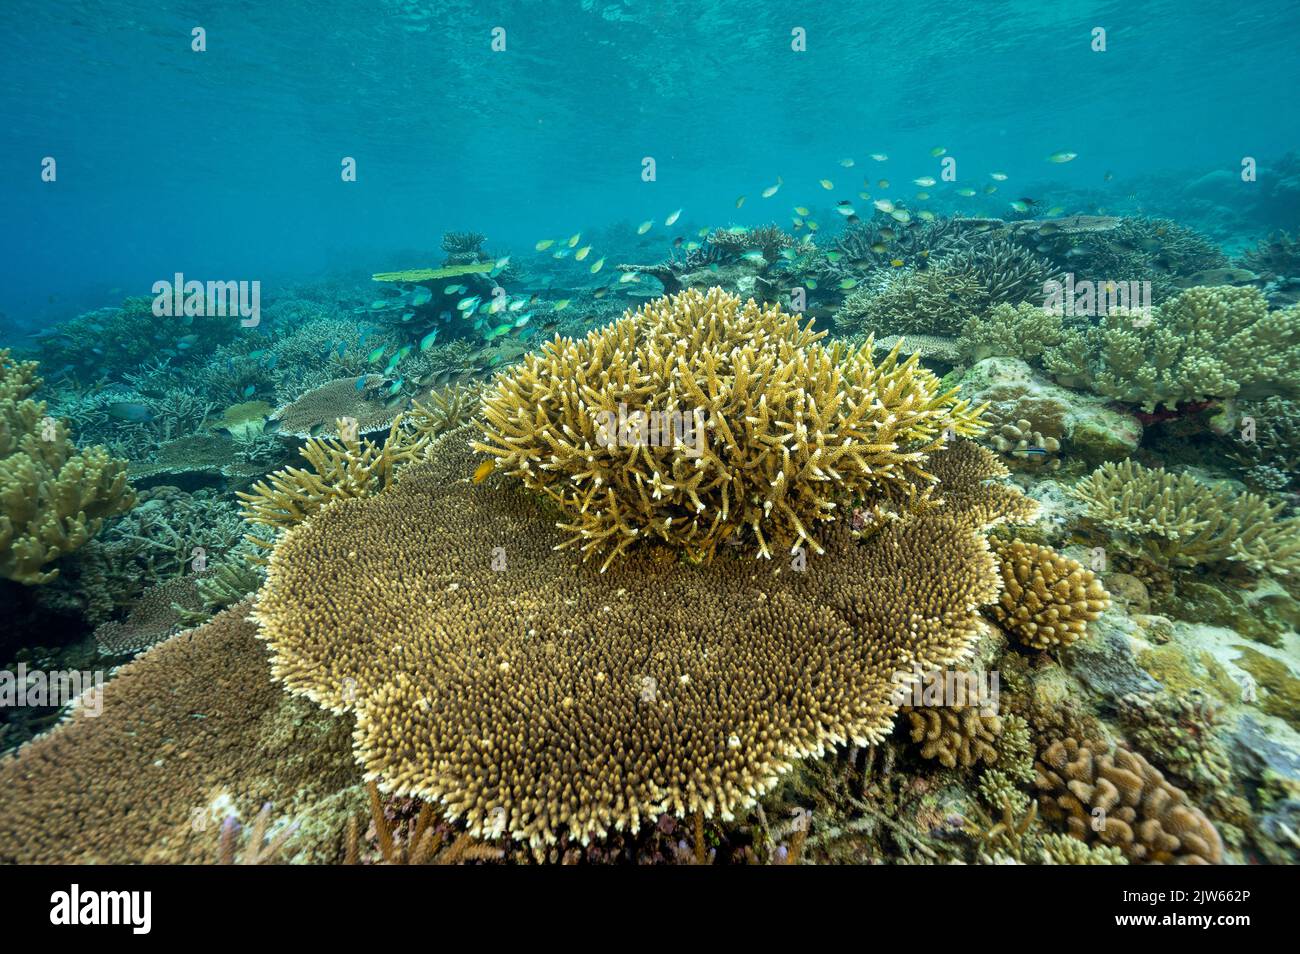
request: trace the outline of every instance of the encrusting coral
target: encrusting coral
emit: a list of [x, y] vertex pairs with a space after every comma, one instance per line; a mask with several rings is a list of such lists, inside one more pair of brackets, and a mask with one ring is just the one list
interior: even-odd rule
[[[606, 573], [554, 549], [561, 539], [536, 497], [501, 472], [473, 481], [476, 460], [464, 430], [446, 435], [386, 491], [368, 499], [342, 500], [289, 531], [275, 549], [255, 610], [279, 681], [330, 709], [357, 713], [356, 757], [386, 791], [436, 802], [450, 818], [463, 817], [471, 834], [508, 833], [541, 849], [564, 833], [583, 842], [613, 829], [633, 829], [665, 812], [730, 817], [774, 785], [796, 760], [842, 742], [871, 743], [889, 733], [896, 711], [894, 673], [953, 664], [966, 656], [983, 627], [976, 610], [998, 592], [993, 561], [976, 523], [953, 502], [898, 516], [858, 542], [844, 521], [820, 528], [807, 565], [759, 564], [725, 549], [709, 564], [686, 563], [665, 546], [637, 547]], [[953, 488], [952, 501], [989, 500], [974, 486]], [[1007, 515], [990, 502], [986, 523]]]
[[1216, 828], [1182, 793], [1140, 755], [1099, 741], [1065, 738], [1052, 743], [1043, 753], [1037, 766], [1036, 788], [1041, 792], [1043, 818], [1064, 823], [1070, 836], [1090, 844], [1098, 842], [1121, 849], [1131, 863], [1218, 864], [1222, 859], [1222, 842]]
[[697, 560], [710, 558], [721, 544], [740, 533], [751, 535], [761, 556], [807, 544], [819, 551], [813, 530], [818, 522], [833, 520], [854, 498], [878, 496], [922, 471], [927, 456], [943, 446], [946, 434], [978, 434], [980, 416], [913, 358], [902, 360], [898, 347], [877, 362], [869, 342], [858, 349], [820, 345], [822, 336], [776, 306], [760, 306], [715, 289], [656, 300], [578, 341], [558, 337], [497, 378], [483, 400], [484, 437], [475, 448], [495, 459], [495, 466], [556, 502], [568, 520], [560, 525], [586, 557], [603, 553], [605, 566], [642, 539], [661, 539]]
[[26, 584], [45, 584], [59, 573], [48, 564], [81, 547], [98, 533], [105, 519], [132, 508], [136, 496], [127, 481], [127, 461], [113, 458], [102, 446], [78, 450], [70, 438], [67, 425], [48, 416], [46, 403], [29, 397], [42, 385], [35, 362], [18, 362], [7, 349], [0, 349], [0, 576]]
[[1046, 649], [1067, 646], [1086, 635], [1086, 624], [1098, 618], [1110, 605], [1109, 595], [1094, 574], [1076, 561], [1043, 546], [1018, 540], [993, 539], [992, 544], [1001, 570], [1004, 586], [1000, 599], [990, 607], [989, 614], [1005, 629], [1031, 648]]
[[1188, 568], [1206, 564], [1237, 563], [1253, 571], [1285, 575], [1300, 568], [1300, 518], [1280, 516], [1285, 506], [1253, 493], [1237, 493], [1222, 485], [1206, 484], [1187, 474], [1169, 474], [1161, 468], [1152, 469], [1130, 459], [1119, 463], [1104, 464], [1068, 491], [1085, 505], [1087, 519], [1107, 534], [1109, 540], [1130, 556], [1147, 558], [1167, 566]]

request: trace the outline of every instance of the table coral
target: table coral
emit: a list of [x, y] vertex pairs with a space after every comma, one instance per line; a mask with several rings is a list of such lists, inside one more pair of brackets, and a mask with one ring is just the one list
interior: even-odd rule
[[85, 544], [98, 533], [105, 519], [129, 509], [135, 504], [135, 495], [127, 482], [127, 461], [113, 458], [102, 446], [77, 450], [72, 441], [66, 424], [48, 417], [46, 403], [29, 397], [41, 386], [36, 363], [13, 360], [8, 349], [0, 349], [0, 576], [28, 585], [49, 582], [59, 571], [48, 565]]
[[[277, 547], [255, 610], [279, 680], [330, 709], [358, 713], [357, 757], [388, 791], [434, 800], [451, 817], [464, 817], [471, 833], [507, 832], [539, 849], [565, 833], [582, 841], [655, 819], [662, 812], [730, 817], [772, 786], [797, 760], [842, 742], [871, 743], [887, 735], [896, 712], [894, 672], [953, 664], [967, 656], [982, 627], [975, 608], [997, 595], [993, 563], [976, 524], [951, 504], [897, 517], [859, 544], [843, 522], [822, 527], [805, 571], [724, 552], [708, 564], [687, 564], [665, 545], [639, 547], [605, 573], [554, 548], [562, 540], [534, 495], [499, 471], [478, 483], [467, 433], [460, 430], [438, 440], [429, 459], [408, 466], [391, 488], [369, 499], [340, 501], [289, 531]], [[978, 487], [954, 487], [953, 500], [980, 498]]]

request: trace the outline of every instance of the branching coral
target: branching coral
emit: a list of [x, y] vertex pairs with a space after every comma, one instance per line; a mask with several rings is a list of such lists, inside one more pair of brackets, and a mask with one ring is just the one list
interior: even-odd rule
[[944, 268], [934, 267], [921, 271], [898, 271], [887, 276], [878, 287], [861, 290], [848, 297], [835, 315], [836, 328], [845, 334], [869, 332], [879, 334], [899, 334], [954, 335], [977, 314], [985, 295], [985, 290], [974, 277]]
[[8, 349], [0, 349], [0, 576], [29, 585], [49, 582], [59, 571], [48, 564], [84, 545], [98, 533], [105, 519], [133, 507], [136, 497], [127, 482], [127, 461], [111, 457], [101, 446], [77, 451], [69, 435], [67, 425], [48, 416], [46, 404], [29, 398], [41, 384], [36, 363], [13, 360]]
[[612, 828], [633, 829], [664, 812], [730, 817], [776, 783], [795, 761], [837, 742], [881, 740], [896, 715], [894, 672], [951, 665], [967, 656], [982, 627], [974, 609], [997, 595], [993, 561], [975, 524], [953, 503], [894, 520], [858, 544], [844, 523], [822, 527], [806, 566], [762, 566], [727, 551], [706, 565], [685, 564], [664, 546], [639, 547], [606, 573], [554, 550], [560, 539], [535, 496], [499, 472], [474, 482], [475, 459], [463, 430], [440, 438], [427, 460], [409, 465], [390, 489], [369, 499], [341, 501], [289, 531], [276, 549], [255, 612], [273, 654], [275, 675], [289, 688], [333, 709], [357, 712], [357, 757], [387, 792], [420, 796], [465, 821], [471, 834], [509, 833], [539, 848], [554, 842], [562, 831], [583, 842]]
[[1156, 307], [1149, 315], [1113, 310], [1092, 327], [1067, 330], [1060, 344], [1044, 352], [1044, 365], [1064, 381], [1083, 384], [1097, 393], [1153, 411], [1159, 404], [1171, 409], [1179, 403], [1239, 395], [1247, 397], [1300, 390], [1300, 306], [1271, 311], [1263, 294], [1253, 287], [1194, 287]]
[[971, 244], [934, 262], [933, 267], [966, 277], [980, 287], [988, 304], [1015, 304], [1030, 301], [1042, 301], [1044, 296], [1044, 284], [1057, 273], [1050, 262], [1038, 257], [1024, 247], [1002, 237]]
[[1104, 464], [1068, 491], [1086, 506], [1087, 519], [1099, 527], [1126, 554], [1185, 569], [1205, 564], [1238, 563], [1253, 571], [1283, 575], [1300, 569], [1300, 517], [1281, 518], [1283, 505], [1250, 492], [1238, 494], [1221, 485], [1208, 485], [1187, 474], [1167, 474], [1162, 468], [1150, 469], [1130, 459], [1120, 463]]
[[1287, 232], [1280, 232], [1271, 235], [1266, 239], [1260, 241], [1255, 248], [1245, 253], [1242, 259], [1244, 266], [1266, 277], [1287, 277], [1300, 276], [1300, 238], [1293, 237]]
[[1037, 767], [1036, 787], [1043, 796], [1042, 811], [1046, 819], [1064, 823], [1070, 836], [1082, 841], [1118, 847], [1132, 863], [1218, 864], [1222, 859], [1222, 842], [1214, 826], [1185, 796], [1141, 756], [1118, 746], [1112, 750], [1105, 743], [1068, 738], [1056, 741], [1044, 751]]
[[1002, 597], [988, 610], [994, 619], [1023, 643], [1037, 649], [1048, 649], [1071, 644], [1085, 635], [1087, 623], [1098, 618], [1110, 604], [1109, 596], [1096, 576], [1077, 562], [1046, 547], [1021, 541], [995, 539], [992, 543], [1002, 574], [1004, 586]]
[[974, 363], [992, 356], [1016, 357], [1027, 362], [1035, 362], [1049, 348], [1060, 344], [1064, 336], [1062, 317], [1039, 305], [1026, 302], [1014, 305], [1003, 303], [995, 305], [989, 312], [974, 314], [960, 329], [958, 346], [963, 356]]
[[794, 247], [796, 241], [775, 224], [746, 229], [719, 229], [710, 234], [708, 242], [728, 256], [738, 257], [757, 250], [768, 264], [776, 262], [782, 250]]
[[319, 436], [336, 437], [344, 433], [334, 426], [338, 419], [349, 419], [355, 423], [357, 433], [369, 433], [388, 429], [399, 412], [387, 404], [381, 388], [382, 378], [378, 375], [367, 375], [362, 388], [357, 387], [358, 378], [343, 378], [330, 381], [299, 397], [293, 402], [278, 409], [272, 417], [278, 421], [281, 433], [302, 438]]
[[759, 306], [714, 289], [657, 300], [580, 340], [556, 339], [498, 378], [483, 401], [484, 440], [475, 449], [492, 456], [498, 467], [556, 502], [569, 520], [561, 525], [585, 557], [604, 553], [604, 567], [643, 538], [667, 541], [693, 559], [708, 559], [724, 541], [743, 531], [751, 535], [761, 556], [807, 543], [816, 551], [813, 526], [835, 518], [854, 498], [879, 496], [922, 470], [927, 456], [942, 446], [946, 431], [969, 435], [980, 431], [979, 415], [913, 358], [901, 360], [898, 347], [877, 363], [869, 343], [855, 350], [818, 344], [822, 336], [776, 306]]

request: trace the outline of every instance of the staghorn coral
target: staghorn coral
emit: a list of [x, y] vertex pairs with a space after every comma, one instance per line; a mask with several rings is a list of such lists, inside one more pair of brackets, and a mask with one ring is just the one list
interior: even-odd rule
[[1087, 520], [1107, 535], [1108, 539], [1129, 556], [1179, 568], [1226, 563], [1239, 564], [1252, 571], [1284, 575], [1300, 569], [1300, 517], [1280, 517], [1284, 505], [1249, 492], [1239, 494], [1222, 485], [1206, 484], [1189, 475], [1167, 473], [1161, 468], [1150, 469], [1132, 459], [1103, 465], [1069, 489], [1068, 494], [1085, 504]]
[[1172, 409], [1181, 403], [1240, 395], [1247, 398], [1300, 391], [1300, 306], [1270, 311], [1263, 293], [1254, 287], [1194, 287], [1155, 307], [1148, 316], [1113, 309], [1095, 325], [1066, 331], [1060, 343], [1044, 351], [1044, 366], [1065, 383], [1083, 386], [1115, 400], [1140, 405], [1150, 413], [1159, 405]]
[[1246, 252], [1242, 257], [1242, 262], [1245, 267], [1267, 278], [1300, 276], [1300, 238], [1291, 236], [1289, 232], [1282, 231], [1271, 235], [1266, 239], [1260, 240], [1256, 247]]
[[969, 768], [980, 762], [993, 763], [998, 760], [998, 753], [994, 743], [1002, 730], [1002, 722], [999, 716], [984, 713], [976, 706], [949, 705], [940, 707], [906, 708], [912, 742], [920, 744], [920, 754], [926, 759], [936, 759], [946, 768]]
[[898, 271], [886, 276], [876, 288], [863, 289], [849, 296], [834, 315], [837, 330], [848, 335], [861, 333], [952, 336], [978, 313], [986, 292], [975, 278], [939, 266], [920, 271]]
[[962, 326], [958, 340], [958, 348], [962, 356], [972, 363], [992, 356], [1013, 357], [1033, 363], [1048, 349], [1062, 344], [1064, 334], [1061, 316], [1039, 305], [1024, 302], [1015, 305], [999, 303], [986, 313], [975, 314]]
[[78, 450], [71, 440], [67, 425], [48, 416], [46, 403], [30, 399], [42, 383], [36, 363], [13, 360], [8, 349], [0, 349], [0, 576], [29, 585], [48, 583], [60, 571], [48, 565], [83, 546], [98, 533], [105, 519], [134, 507], [137, 498], [127, 482], [127, 461], [113, 458], [102, 446]]
[[1094, 574], [1077, 562], [1046, 547], [1017, 540], [994, 539], [991, 543], [998, 560], [1004, 584], [1001, 598], [988, 610], [993, 619], [1023, 643], [1035, 649], [1048, 649], [1067, 646], [1086, 635], [1087, 623], [1098, 618], [1110, 605], [1109, 595]]
[[1042, 796], [1042, 817], [1064, 824], [1069, 835], [1088, 844], [1099, 843], [1119, 848], [1132, 863], [1218, 864], [1222, 859], [1222, 842], [1214, 825], [1188, 800], [1184, 792], [1165, 780], [1162, 774], [1139, 755], [1119, 746], [1112, 749], [1104, 742], [1066, 738], [1052, 743], [1041, 755], [1034, 784]]
[[232, 814], [249, 819], [269, 801], [300, 822], [325, 815], [328, 837], [312, 842], [313, 825], [303, 824], [292, 846], [298, 858], [334, 861], [344, 813], [333, 819], [338, 793], [362, 781], [350, 754], [351, 719], [329, 716], [308, 703], [285, 695], [270, 679], [265, 650], [243, 604], [227, 611], [205, 626], [176, 635], [121, 668], [103, 688], [102, 712], [78, 706], [64, 723], [0, 761], [0, 864], [130, 863], [199, 863], [213, 860], [213, 830]]
[[[913, 358], [901, 361], [897, 347], [877, 363], [869, 343], [856, 350], [818, 344], [822, 336], [776, 306], [759, 307], [713, 288], [707, 295], [692, 291], [653, 302], [579, 341], [557, 338], [496, 379], [483, 401], [484, 438], [475, 448], [495, 458], [496, 466], [557, 503], [569, 521], [561, 524], [585, 558], [604, 553], [604, 567], [641, 539], [664, 540], [696, 560], [710, 558], [720, 544], [739, 533], [751, 534], [760, 556], [808, 543], [816, 550], [811, 528], [833, 518], [854, 498], [878, 496], [922, 470], [927, 455], [941, 447], [945, 432], [978, 433], [980, 418]], [[639, 413], [643, 427], [623, 421]]]
[[932, 268], [944, 270], [955, 276], [962, 276], [982, 290], [982, 304], [989, 305], [1002, 303], [1013, 304], [1044, 299], [1044, 283], [1057, 276], [1051, 263], [1022, 246], [1004, 238], [994, 238], [969, 245], [934, 262]]
[[710, 564], [686, 564], [664, 547], [640, 547], [604, 573], [555, 549], [560, 540], [536, 497], [499, 472], [476, 483], [468, 433], [460, 430], [438, 440], [427, 460], [409, 465], [390, 489], [369, 499], [341, 501], [289, 531], [277, 547], [255, 609], [279, 681], [328, 708], [357, 712], [356, 756], [386, 791], [433, 801], [477, 837], [505, 831], [540, 850], [564, 832], [584, 842], [613, 829], [632, 829], [664, 812], [729, 818], [775, 784], [796, 760], [838, 742], [871, 743], [887, 735], [896, 712], [893, 672], [953, 664], [968, 654], [982, 626], [974, 609], [996, 596], [993, 560], [973, 522], [950, 505], [898, 518], [858, 544], [844, 523], [823, 526], [805, 572], [722, 553]]

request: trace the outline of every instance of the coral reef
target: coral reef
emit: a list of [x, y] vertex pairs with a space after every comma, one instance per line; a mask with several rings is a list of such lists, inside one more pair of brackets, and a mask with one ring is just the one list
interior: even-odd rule
[[300, 438], [317, 437], [339, 437], [341, 433], [336, 424], [341, 418], [355, 422], [355, 433], [364, 434], [387, 430], [398, 415], [398, 409], [390, 405], [381, 388], [384, 379], [378, 375], [367, 375], [362, 388], [357, 388], [358, 378], [343, 378], [330, 381], [302, 395], [292, 402], [276, 410], [272, 417], [279, 422], [280, 433]]
[[186, 576], [177, 578], [151, 587], [144, 592], [124, 621], [108, 621], [95, 629], [95, 640], [101, 652], [106, 655], [130, 654], [145, 650], [180, 631], [184, 624], [185, 615], [200, 610], [202, 603], [195, 577]]
[[931, 268], [942, 269], [955, 276], [962, 276], [974, 283], [982, 290], [983, 304], [1015, 303], [1044, 300], [1044, 284], [1058, 274], [1051, 263], [1037, 256], [1023, 246], [1001, 238], [979, 242], [944, 256], [932, 264]]
[[1110, 605], [1109, 595], [1094, 574], [1077, 562], [1046, 547], [1017, 540], [995, 539], [991, 542], [1002, 574], [1004, 588], [1000, 599], [989, 608], [990, 615], [1005, 629], [1026, 645], [1036, 649], [1048, 649], [1067, 646], [1086, 635], [1087, 624], [1098, 618]]
[[[468, 433], [445, 435], [387, 491], [367, 499], [342, 501], [289, 531], [277, 547], [254, 611], [273, 654], [273, 673], [290, 689], [334, 710], [357, 712], [356, 755], [386, 790], [436, 802], [449, 817], [463, 817], [471, 835], [505, 831], [541, 850], [563, 831], [584, 842], [613, 829], [632, 829], [664, 812], [729, 818], [774, 784], [796, 760], [838, 742], [868, 743], [889, 733], [895, 713], [893, 672], [955, 663], [967, 654], [982, 626], [974, 609], [997, 595], [993, 562], [973, 519], [954, 502], [885, 523], [858, 544], [843, 522], [822, 527], [807, 568], [761, 565], [730, 552], [700, 566], [682, 562], [664, 547], [640, 547], [605, 573], [554, 550], [560, 539], [533, 495], [501, 472], [476, 481]], [[981, 497], [978, 487], [954, 487], [953, 501]], [[1001, 512], [983, 514], [981, 522], [1006, 518]]]
[[1060, 343], [1045, 350], [1044, 365], [1065, 384], [1084, 385], [1094, 392], [1153, 411], [1160, 405], [1172, 409], [1181, 403], [1237, 396], [1248, 397], [1300, 391], [1300, 306], [1270, 311], [1262, 293], [1253, 287], [1194, 287], [1155, 307], [1148, 316], [1114, 309], [1093, 326], [1067, 329]]
[[969, 768], [980, 762], [995, 763], [999, 757], [994, 742], [1003, 729], [1001, 719], [996, 715], [982, 713], [977, 706], [948, 705], [941, 707], [906, 708], [911, 740], [920, 744], [920, 754], [926, 759], [936, 759], [946, 768]]
[[971, 362], [977, 362], [993, 356], [1014, 357], [1029, 363], [1036, 363], [1046, 350], [1062, 343], [1064, 332], [1062, 317], [1038, 304], [1023, 302], [1015, 305], [999, 303], [987, 312], [973, 315], [961, 328], [958, 343], [961, 354]]
[[[823, 337], [776, 307], [760, 307], [715, 289], [706, 294], [692, 291], [653, 302], [579, 341], [556, 339], [498, 378], [483, 400], [484, 440], [475, 448], [495, 459], [496, 467], [549, 496], [566, 514], [570, 541], [587, 557], [603, 553], [605, 567], [641, 539], [659, 539], [683, 550], [692, 559], [708, 559], [729, 537], [747, 532], [762, 556], [808, 543], [816, 550], [812, 527], [833, 518], [853, 498], [879, 496], [923, 467], [927, 455], [942, 446], [945, 432], [978, 433], [978, 414], [939, 387], [938, 379], [913, 358], [901, 361], [897, 348], [877, 363], [868, 344], [852, 351], [817, 343]], [[630, 411], [644, 426], [625, 424]]]
[[1068, 491], [1085, 505], [1088, 519], [1105, 533], [1107, 539], [1126, 553], [1178, 568], [1221, 563], [1238, 564], [1252, 571], [1284, 575], [1300, 568], [1300, 518], [1280, 516], [1285, 506], [1250, 492], [1236, 493], [1226, 486], [1207, 484], [1187, 474], [1169, 474], [1162, 468], [1148, 468], [1132, 459], [1119, 463], [1104, 464]]
[[717, 229], [709, 235], [708, 242], [727, 256], [738, 257], [757, 250], [768, 264], [775, 263], [781, 256], [782, 250], [793, 248], [796, 244], [794, 239], [774, 223], [766, 226], [744, 229]]
[[30, 397], [42, 385], [35, 362], [18, 362], [7, 349], [0, 349], [0, 576], [26, 584], [45, 584], [60, 572], [49, 564], [83, 546], [98, 533], [105, 519], [134, 507], [136, 496], [126, 480], [127, 461], [114, 458], [102, 446], [77, 450], [70, 437], [67, 425], [48, 416], [46, 403]]
[[1189, 802], [1184, 792], [1165, 780], [1162, 774], [1137, 753], [1095, 741], [1066, 738], [1052, 743], [1041, 755], [1034, 784], [1041, 794], [1043, 817], [1065, 824], [1069, 835], [1085, 843], [1100, 843], [1121, 849], [1131, 863], [1218, 864], [1222, 859], [1222, 843], [1218, 831], [1200, 811]]

